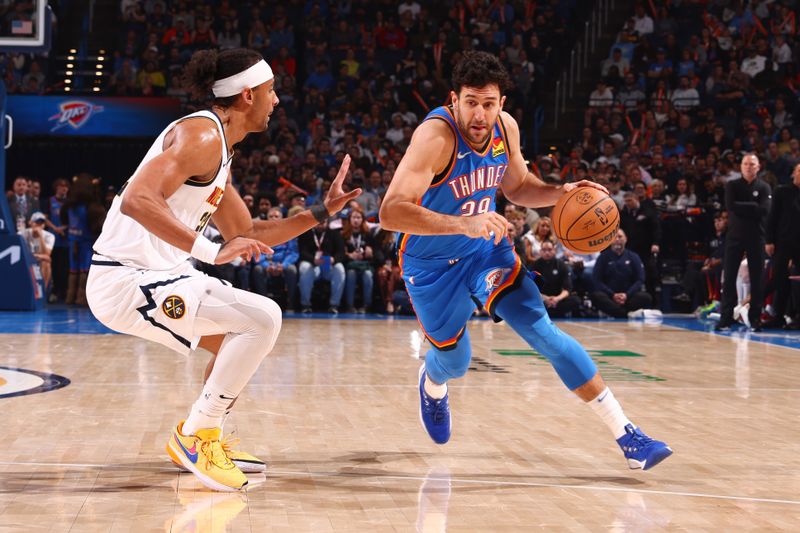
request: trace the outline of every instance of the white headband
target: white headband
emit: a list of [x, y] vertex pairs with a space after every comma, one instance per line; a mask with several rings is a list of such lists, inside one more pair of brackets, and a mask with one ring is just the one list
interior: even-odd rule
[[263, 59], [242, 72], [214, 82], [212, 89], [213, 94], [218, 98], [238, 95], [243, 89], [256, 87], [274, 78], [273, 72], [269, 65]]

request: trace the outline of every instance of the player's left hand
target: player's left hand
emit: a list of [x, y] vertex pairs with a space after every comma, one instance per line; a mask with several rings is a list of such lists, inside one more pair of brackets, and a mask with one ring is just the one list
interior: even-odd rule
[[603, 192], [608, 195], [609, 193], [605, 187], [598, 183], [588, 180], [580, 180], [582, 181], [571, 183], [566, 183], [562, 186], [565, 193], [573, 190], [578, 187], [591, 187], [599, 190]]
[[342, 186], [348, 171], [351, 159], [349, 155], [346, 155], [338, 172], [336, 177], [332, 183], [328, 193], [323, 203], [331, 216], [343, 209], [346, 204], [351, 200], [359, 196], [362, 192], [361, 188], [357, 188], [347, 193], [344, 192]]

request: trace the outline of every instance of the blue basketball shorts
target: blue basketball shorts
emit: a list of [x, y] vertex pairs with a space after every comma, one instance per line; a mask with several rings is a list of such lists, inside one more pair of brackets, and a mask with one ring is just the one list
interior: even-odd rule
[[498, 246], [488, 240], [483, 247], [468, 257], [436, 260], [415, 258], [404, 252], [401, 257], [402, 274], [415, 312], [424, 332], [431, 343], [440, 350], [453, 349], [463, 334], [466, 324], [476, 308], [475, 300], [479, 301], [493, 317], [496, 305], [503, 296], [517, 287], [527, 272], [513, 248], [505, 239]]

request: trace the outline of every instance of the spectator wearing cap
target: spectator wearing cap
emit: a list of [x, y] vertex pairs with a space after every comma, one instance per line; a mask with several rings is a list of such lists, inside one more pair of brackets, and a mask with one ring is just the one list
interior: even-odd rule
[[55, 242], [55, 235], [50, 232], [45, 230], [45, 226], [47, 219], [44, 213], [38, 211], [33, 213], [30, 218], [30, 227], [23, 230], [22, 235], [29, 247], [40, 269], [41, 274], [46, 292], [49, 288], [52, 277], [51, 259], [51, 255]]

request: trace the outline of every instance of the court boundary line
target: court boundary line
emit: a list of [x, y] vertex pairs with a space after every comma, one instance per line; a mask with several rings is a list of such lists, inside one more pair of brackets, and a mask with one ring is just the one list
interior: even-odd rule
[[[760, 503], [770, 503], [792, 505], [800, 505], [800, 500], [740, 496], [697, 492], [631, 488], [596, 485], [575, 485], [555, 483], [532, 482], [461, 478], [453, 476], [449, 477], [434, 477], [407, 475], [348, 472], [318, 472], [283, 470], [268, 470], [267, 481], [285, 476], [360, 478], [374, 478], [387, 480], [426, 481], [448, 481], [452, 484], [460, 483], [470, 485], [494, 485], [512, 487], [532, 487], [625, 493], [634, 493], [658, 495]], [[81, 468], [105, 470], [130, 469], [132, 465], [89, 463], [10, 462], [0, 460], [0, 466], [32, 466]], [[173, 467], [155, 467], [142, 465], [139, 470], [162, 471], [173, 472], [177, 474], [184, 473]], [[99, 475], [92, 481], [92, 489], [96, 485]]]

